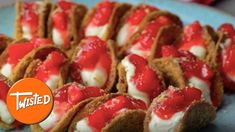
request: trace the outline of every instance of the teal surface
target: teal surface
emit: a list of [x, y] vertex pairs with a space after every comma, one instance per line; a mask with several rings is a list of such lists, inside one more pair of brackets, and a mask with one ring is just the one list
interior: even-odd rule
[[[146, 3], [158, 7], [158, 8], [170, 11], [178, 15], [183, 21], [186, 24], [196, 20], [198, 20], [203, 24], [208, 24], [216, 28], [221, 24], [225, 22], [227, 22], [231, 23], [235, 26], [235, 19], [234, 17], [222, 12], [216, 10], [212, 8], [201, 6], [199, 6], [195, 4], [187, 4], [179, 2], [168, 0], [120, 0], [118, 1], [124, 2], [128, 2], [134, 4], [142, 3]], [[235, 131], [235, 95], [230, 94], [226, 94], [224, 100], [222, 108], [218, 110], [216, 120], [209, 125], [205, 128], [204, 128], [200, 131], [207, 132], [226, 132], [226, 131], [230, 132]], [[0, 33], [3, 33], [13, 37], [13, 33], [15, 10], [13, 6], [10, 7], [0, 8]], [[91, 7], [96, 3], [100, 0], [87, 1], [89, 0], [79, 0], [79, 2]], [[28, 127], [26, 127], [21, 131], [29, 131]]]

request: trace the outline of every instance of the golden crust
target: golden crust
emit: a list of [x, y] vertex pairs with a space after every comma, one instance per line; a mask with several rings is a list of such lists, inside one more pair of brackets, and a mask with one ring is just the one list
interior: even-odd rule
[[[194, 101], [187, 109], [185, 112], [183, 117], [179, 124], [176, 127], [175, 132], [176, 132], [195, 131], [205, 126], [215, 119], [216, 115], [216, 111], [214, 107], [208, 103], [207, 103], [204, 101]], [[157, 102], [163, 101], [166, 93], [166, 92], [164, 92], [156, 98], [154, 99], [147, 112], [145, 117], [144, 124], [144, 132], [149, 132], [149, 128], [148, 125], [151, 119], [151, 114], [154, 108], [157, 104]]]
[[[121, 113], [112, 120], [109, 124], [104, 127], [101, 131], [108, 131], [113, 132], [122, 130], [129, 131], [134, 130], [139, 131], [143, 130], [142, 126], [144, 117], [145, 116], [145, 112], [142, 110], [136, 109], [138, 110], [129, 110]], [[77, 114], [74, 118], [70, 126], [68, 131], [70, 131], [74, 130], [75, 127], [77, 122], [85, 117], [90, 113], [91, 113], [95, 110], [101, 105], [105, 102], [112, 98], [116, 97], [120, 95], [128, 96], [129, 97], [127, 94], [109, 94], [99, 97], [98, 97], [83, 107]]]
[[[70, 42], [70, 47], [68, 49], [64, 49], [63, 46], [57, 46], [60, 48], [65, 51], [68, 56], [72, 56], [71, 55], [74, 51], [77, 45], [80, 40], [79, 36], [78, 36], [81, 23], [87, 11], [87, 9], [85, 5], [80, 4], [76, 4], [76, 6], [75, 6], [71, 9], [71, 13], [69, 14], [69, 18], [71, 21], [71, 23], [68, 30], [69, 31], [68, 35]], [[53, 5], [50, 12], [49, 17], [48, 24], [47, 22], [48, 31], [47, 29], [48, 34], [47, 37], [52, 39], [52, 33], [53, 27], [52, 18], [55, 13], [56, 12], [61, 9], [56, 5]]]
[[[46, 37], [46, 25], [47, 27], [46, 23], [49, 13], [51, 6], [51, 4], [46, 0], [43, 3], [42, 12], [39, 13], [39, 26], [38, 30], [39, 29], [37, 33], [38, 37]], [[15, 28], [15, 36], [16, 40], [22, 39], [23, 38], [23, 34], [21, 22], [20, 23], [21, 19], [21, 15], [23, 10], [23, 2], [20, 0], [16, 0], [15, 8], [16, 10], [15, 25], [14, 24]]]
[[183, 72], [179, 64], [176, 62], [174, 61], [178, 61], [174, 58], [170, 57], [166, 58], [162, 58], [153, 60], [153, 64], [156, 65], [156, 66], [163, 75], [163, 77], [166, 83], [172, 85], [176, 87], [182, 88], [186, 86], [187, 83], [184, 77]]
[[[110, 53], [112, 61], [111, 68], [111, 70], [109, 74], [109, 77], [106, 84], [103, 88], [105, 91], [106, 92], [110, 92], [112, 89], [116, 80], [117, 72], [117, 68], [116, 70], [117, 65], [117, 61], [113, 46], [114, 46], [114, 42], [111, 40], [109, 40], [105, 43], [107, 43], [107, 47]], [[87, 43], [83, 40], [82, 40], [79, 45], [75, 50], [72, 57], [72, 61], [76, 59], [77, 55], [77, 53], [81, 50], [82, 50], [83, 45], [84, 45]], [[85, 83], [84, 85], [86, 85]]]
[[0, 35], [0, 44], [1, 42], [0, 47], [0, 54], [3, 52], [8, 45], [9, 44], [13, 41], [13, 39], [9, 37], [4, 35]]
[[[106, 41], [115, 37], [117, 28], [116, 29], [118, 22], [119, 24], [119, 21], [123, 14], [124, 14], [130, 9], [131, 5], [126, 3], [119, 3], [115, 2], [115, 6], [111, 16], [108, 23], [108, 29], [103, 36], [102, 40]], [[84, 31], [86, 27], [92, 18], [93, 15], [96, 11], [98, 4], [95, 6], [89, 11], [88, 12], [85, 17], [82, 23], [81, 29], [80, 32], [80, 38], [81, 36], [80, 40], [81, 39], [86, 35], [84, 35]]]
[[[57, 131], [65, 132], [67, 131], [70, 124], [75, 114], [87, 104], [94, 99], [96, 98], [94, 97], [95, 98], [90, 98], [82, 101], [75, 105], [69, 110], [65, 113], [58, 123], [49, 131], [52, 132], [59, 132]], [[32, 131], [35, 132], [42, 132], [44, 131], [40, 126], [39, 124], [35, 124], [30, 126]], [[69, 85], [71, 84], [67, 84], [63, 86]], [[61, 88], [57, 89], [58, 90], [63, 87], [59, 87]], [[77, 85], [79, 85], [78, 83]]]
[[[154, 59], [156, 54], [157, 46], [159, 45], [173, 43], [179, 38], [179, 34], [181, 34], [182, 30], [182, 23], [179, 18], [179, 17], [169, 12], [163, 11], [155, 11], [151, 13], [150, 13], [147, 18], [145, 18], [147, 22], [149, 22], [157, 18], [158, 17], [162, 16], [166, 16], [170, 18], [171, 18], [171, 20], [177, 23], [169, 26], [165, 26], [161, 27], [159, 31], [154, 39], [154, 40], [153, 44], [151, 48], [150, 55], [148, 58], [150, 60]], [[136, 32], [129, 40], [120, 50], [118, 55], [122, 58], [124, 54], [130, 47], [133, 42], [140, 36], [142, 31], [144, 28], [144, 26]], [[166, 38], [167, 36], [167, 40]]]

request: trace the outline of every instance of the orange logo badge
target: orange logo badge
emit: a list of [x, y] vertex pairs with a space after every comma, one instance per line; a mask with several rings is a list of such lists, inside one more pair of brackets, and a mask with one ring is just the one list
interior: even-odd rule
[[21, 80], [20, 80], [13, 85], [9, 91], [7, 97], [7, 105], [10, 112], [15, 119], [23, 123], [28, 124], [32, 124], [37, 123], [41, 121], [47, 117], [50, 113], [52, 109], [53, 105], [53, 96], [51, 91], [47, 85], [41, 81], [37, 79], [31, 78], [26, 78]]

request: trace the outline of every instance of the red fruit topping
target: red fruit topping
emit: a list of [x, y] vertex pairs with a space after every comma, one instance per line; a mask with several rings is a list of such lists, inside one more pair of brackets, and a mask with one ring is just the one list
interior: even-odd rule
[[0, 80], [0, 100], [4, 101], [5, 102], [6, 102], [7, 92], [8, 94], [9, 87], [5, 82], [4, 80]]
[[37, 67], [36, 71], [35, 78], [42, 80], [43, 82], [47, 82], [52, 75], [58, 76], [58, 74], [60, 74], [61, 67], [65, 64], [66, 60], [66, 58], [63, 53], [56, 51], [54, 51], [49, 54], [44, 62], [42, 62], [42, 64]]
[[104, 2], [99, 3], [96, 8], [95, 12], [91, 18], [93, 19], [90, 20], [90, 24], [94, 26], [101, 26], [107, 24], [110, 19], [113, 12], [113, 10], [115, 6], [115, 2], [106, 1], [102, 1]]
[[127, 20], [127, 22], [131, 24], [132, 25], [138, 25], [143, 21], [147, 14], [148, 14], [153, 11], [158, 11], [158, 9], [154, 7], [149, 5], [144, 4], [140, 6], [132, 12], [131, 13], [128, 17]]
[[24, 2], [23, 5], [23, 14], [21, 16], [21, 24], [27, 26], [29, 26], [31, 35], [33, 36], [37, 36], [38, 27], [39, 25], [39, 12], [37, 11], [39, 7], [39, 6], [37, 3], [33, 2]]
[[9, 45], [8, 47], [8, 51], [7, 55], [8, 53], [7, 63], [9, 63], [13, 65], [13, 67], [16, 66], [17, 63], [26, 55], [31, 51], [34, 49], [39, 47], [39, 46], [52, 44], [50, 40], [46, 39], [39, 38], [35, 38], [33, 39], [29, 42], [21, 42], [14, 44]]
[[[174, 24], [173, 21], [168, 18], [169, 17], [163, 16], [159, 16], [161, 17], [157, 17], [154, 21], [153, 19], [150, 23], [146, 24], [142, 32], [141, 33], [140, 37], [135, 40], [132, 46], [136, 45], [137, 43], [140, 46], [139, 49], [140, 50], [148, 52], [150, 52], [151, 49], [154, 41], [156, 37], [156, 36], [159, 31], [161, 27], [169, 25]], [[144, 55], [144, 57], [148, 57], [146, 56]]]
[[120, 96], [115, 97], [105, 102], [101, 105], [94, 111], [88, 115], [88, 124], [97, 131], [101, 131], [101, 129], [107, 125], [114, 117], [118, 115], [121, 110], [136, 109], [141, 109], [146, 110], [147, 108], [144, 102], [140, 100], [134, 99], [120, 95]]
[[199, 22], [197, 21], [196, 21], [191, 24], [185, 27], [184, 32], [183, 38], [182, 40], [177, 46], [179, 50], [184, 50], [188, 51], [194, 46], [199, 46], [205, 48], [206, 48], [205, 41], [203, 37], [203, 29]]
[[187, 87], [183, 89], [178, 89], [171, 87], [169, 87], [167, 91], [164, 93], [165, 97], [163, 100], [159, 99], [154, 108], [154, 112], [161, 118], [165, 120], [167, 120], [171, 118], [175, 113], [180, 112], [184, 112], [194, 101], [198, 101], [201, 100], [202, 94], [202, 93], [199, 89], [195, 88]]
[[84, 44], [84, 45], [81, 46], [81, 49], [77, 55], [77, 56], [71, 65], [71, 75], [72, 79], [77, 80], [75, 81], [81, 82], [80, 71], [85, 70], [93, 70], [98, 66], [104, 69], [108, 75], [111, 69], [112, 60], [111, 59], [111, 54], [108, 47], [107, 46], [106, 42], [103, 41], [97, 37], [93, 36], [95, 37], [88, 37], [83, 40]]
[[180, 53], [178, 51], [175, 46], [171, 45], [165, 45], [161, 47], [161, 57], [168, 57], [172, 56], [173, 57], [180, 57]]
[[163, 90], [163, 89], [161, 86], [161, 81], [159, 77], [155, 71], [149, 66], [147, 60], [137, 55], [133, 54], [129, 56], [130, 63], [131, 62], [135, 67], [135, 74], [132, 79], [136, 86], [138, 90], [139, 90], [146, 93], [148, 95], [150, 103], [153, 99], [154, 98], [160, 94]]
[[234, 69], [235, 61], [235, 57], [234, 59], [235, 53], [235, 30], [233, 26], [233, 25], [226, 23], [222, 25], [221, 25], [218, 30], [224, 32], [225, 36], [225, 44], [220, 45], [223, 47], [222, 50], [218, 63], [220, 64], [220, 70], [222, 74], [224, 82], [225, 88], [227, 88], [229, 90], [235, 91], [235, 80], [234, 82], [235, 76], [235, 67]]

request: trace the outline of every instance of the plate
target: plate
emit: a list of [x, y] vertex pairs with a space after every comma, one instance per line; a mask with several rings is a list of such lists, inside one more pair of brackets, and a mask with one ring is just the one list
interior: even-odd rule
[[[198, 20], [203, 24], [208, 24], [215, 28], [215, 29], [221, 24], [226, 22], [231, 23], [235, 26], [235, 18], [232, 16], [223, 12], [222, 12], [210, 7], [204, 6], [199, 5], [191, 3], [184, 3], [171, 0], [128, 0], [129, 3], [133, 4], [144, 3], [148, 4], [153, 5], [161, 9], [170, 11], [176, 14], [181, 18], [184, 23], [185, 24]], [[235, 131], [235, 94], [225, 94], [224, 101], [222, 107], [218, 110], [216, 119], [210, 124], [206, 127], [200, 130], [203, 132], [207, 132], [211, 131], [215, 132], [228, 131]], [[14, 5], [6, 7], [0, 8], [0, 33], [3, 33], [10, 36], [13, 36], [13, 29], [15, 12]], [[93, 0], [92, 2], [87, 0], [76, 0], [88, 6], [89, 8], [100, 1], [101, 0]], [[28, 127], [27, 127], [22, 131], [30, 131]], [[117, 1], [124, 2], [128, 2], [125, 0], [119, 0]]]

